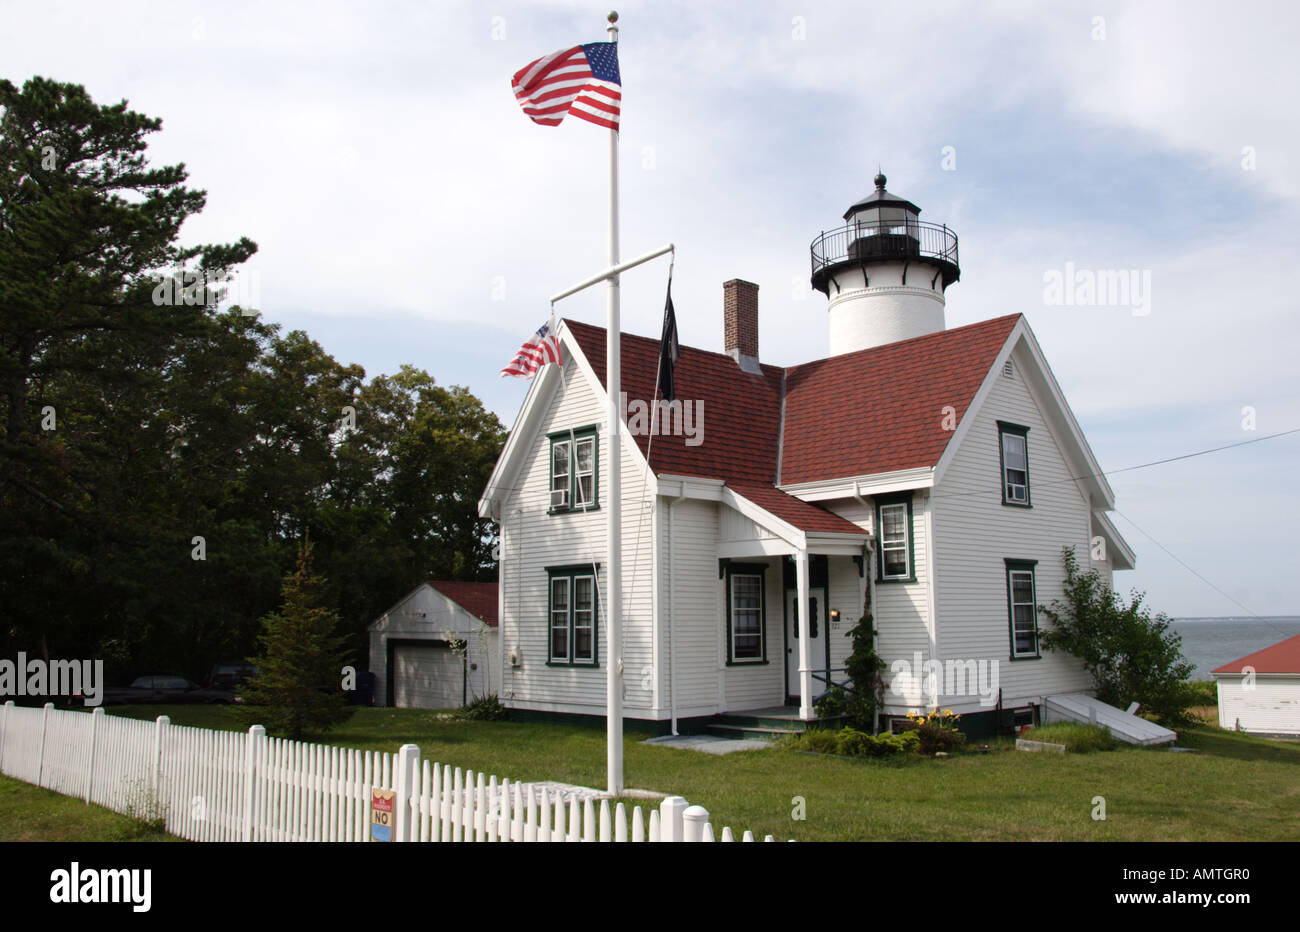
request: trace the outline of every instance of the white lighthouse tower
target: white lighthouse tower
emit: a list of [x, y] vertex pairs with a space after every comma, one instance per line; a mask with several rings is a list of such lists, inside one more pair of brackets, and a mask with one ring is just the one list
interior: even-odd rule
[[830, 355], [834, 356], [945, 330], [945, 289], [960, 278], [956, 234], [944, 225], [919, 221], [919, 207], [886, 191], [884, 174], [875, 175], [876, 190], [847, 209], [844, 227], [822, 233], [811, 245], [812, 287], [829, 297]]

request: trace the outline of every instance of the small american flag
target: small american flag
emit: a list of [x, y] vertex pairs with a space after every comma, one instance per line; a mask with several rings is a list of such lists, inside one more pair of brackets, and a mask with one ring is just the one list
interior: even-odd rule
[[555, 331], [553, 319], [537, 330], [535, 334], [525, 342], [510, 363], [500, 371], [500, 376], [531, 377], [548, 363], [562, 364], [559, 343]]
[[562, 50], [532, 62], [513, 76], [512, 87], [526, 115], [535, 122], [544, 125], [559, 125], [567, 114], [616, 131], [620, 127], [621, 87], [616, 42], [586, 44]]

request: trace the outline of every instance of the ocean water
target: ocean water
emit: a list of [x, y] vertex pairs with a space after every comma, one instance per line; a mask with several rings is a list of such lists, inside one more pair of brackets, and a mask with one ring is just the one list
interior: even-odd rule
[[1300, 633], [1300, 616], [1249, 617], [1175, 618], [1172, 627], [1182, 638], [1182, 651], [1187, 660], [1195, 665], [1196, 669], [1191, 679], [1211, 679], [1210, 670]]

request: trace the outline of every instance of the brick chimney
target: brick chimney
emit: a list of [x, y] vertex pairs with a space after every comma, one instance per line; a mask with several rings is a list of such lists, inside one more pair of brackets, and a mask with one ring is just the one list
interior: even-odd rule
[[726, 353], [734, 359], [743, 370], [756, 374], [760, 372], [758, 336], [758, 285], [744, 280], [734, 279], [724, 283], [724, 344]]

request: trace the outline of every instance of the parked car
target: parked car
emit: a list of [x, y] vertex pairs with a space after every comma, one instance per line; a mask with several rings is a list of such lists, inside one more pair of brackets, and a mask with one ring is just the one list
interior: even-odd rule
[[232, 692], [202, 688], [182, 676], [174, 675], [147, 674], [138, 677], [125, 687], [105, 687], [103, 701], [105, 705], [122, 704], [133, 704], [228, 703], [234, 700]]
[[257, 676], [258, 670], [256, 666], [241, 660], [222, 662], [214, 665], [208, 677], [207, 688], [224, 696], [222, 701], [236, 703], [244, 701], [237, 694], [238, 687]]

